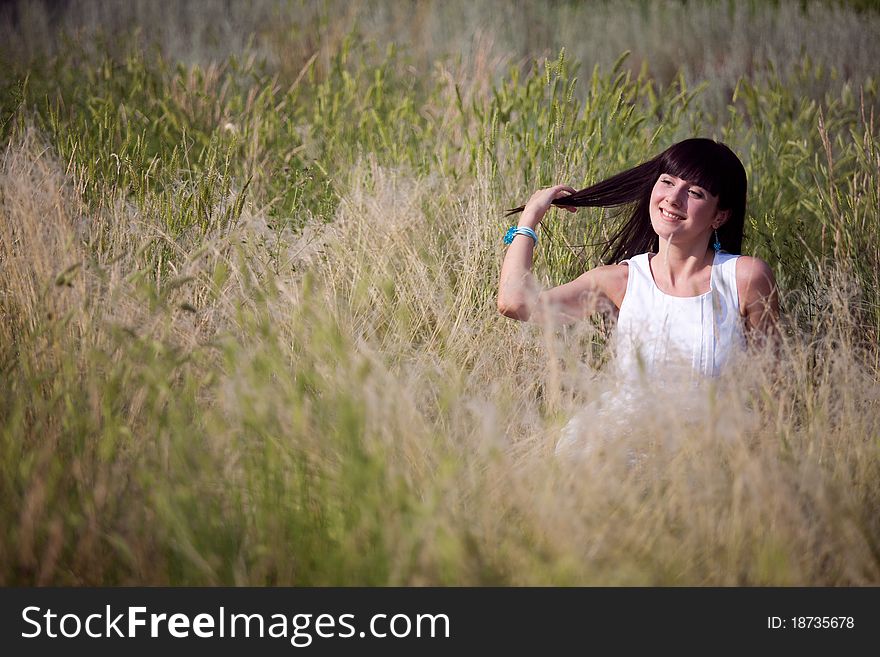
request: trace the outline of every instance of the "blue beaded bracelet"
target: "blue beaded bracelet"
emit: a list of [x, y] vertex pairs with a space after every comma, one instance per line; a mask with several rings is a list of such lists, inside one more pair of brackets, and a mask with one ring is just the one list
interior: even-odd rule
[[538, 239], [537, 233], [532, 229], [528, 227], [516, 226], [511, 226], [504, 235], [503, 243], [507, 245], [511, 244], [515, 235], [525, 235], [532, 238], [536, 246]]

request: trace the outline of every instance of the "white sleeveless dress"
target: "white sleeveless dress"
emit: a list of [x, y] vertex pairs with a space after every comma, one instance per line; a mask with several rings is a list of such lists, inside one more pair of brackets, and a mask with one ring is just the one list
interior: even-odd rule
[[620, 309], [613, 342], [616, 351], [611, 372], [615, 386], [574, 416], [563, 429], [556, 447], [557, 454], [588, 448], [583, 442], [584, 429], [602, 425], [625, 424], [628, 410], [638, 406], [639, 396], [662, 390], [664, 386], [681, 392], [680, 399], [686, 405], [688, 394], [681, 388], [696, 387], [707, 378], [717, 377], [725, 366], [745, 345], [736, 279], [736, 261], [739, 256], [718, 252], [713, 259], [709, 291], [698, 296], [678, 297], [663, 293], [655, 283], [649, 264], [649, 254], [644, 253], [625, 261], [629, 267], [627, 287]]
[[664, 369], [682, 367], [702, 377], [717, 377], [733, 353], [742, 349], [744, 342], [736, 281], [736, 262], [739, 256], [718, 252], [714, 258], [710, 279], [710, 289], [705, 294], [689, 297], [677, 297], [662, 292], [656, 284], [650, 269], [649, 254], [641, 254], [627, 261], [630, 268], [625, 296], [621, 305], [615, 334], [616, 362], [619, 374], [625, 378], [665, 376]]

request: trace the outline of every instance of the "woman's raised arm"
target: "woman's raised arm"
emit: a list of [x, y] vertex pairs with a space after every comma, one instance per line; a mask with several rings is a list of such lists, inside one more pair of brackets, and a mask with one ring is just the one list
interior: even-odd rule
[[[583, 319], [593, 313], [604, 310], [611, 304], [619, 305], [617, 290], [621, 299], [625, 290], [627, 266], [616, 265], [600, 267], [589, 271], [569, 283], [545, 291], [541, 290], [531, 271], [535, 241], [527, 234], [518, 234], [513, 237], [504, 259], [499, 279], [498, 309], [504, 316], [523, 321], [545, 321], [549, 319], [556, 323], [569, 323]], [[558, 185], [535, 192], [527, 203], [518, 223], [519, 227], [535, 230], [555, 199], [561, 198], [576, 191], [569, 186]], [[576, 208], [564, 208], [574, 213]]]

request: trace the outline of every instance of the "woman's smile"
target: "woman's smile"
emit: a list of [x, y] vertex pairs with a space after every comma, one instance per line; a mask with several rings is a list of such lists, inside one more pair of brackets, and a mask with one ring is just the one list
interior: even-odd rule
[[684, 220], [686, 217], [682, 215], [675, 213], [664, 208], [660, 208], [660, 212], [663, 217], [667, 219], [675, 222]]
[[680, 243], [682, 239], [686, 241], [708, 242], [718, 209], [718, 199], [705, 188], [691, 181], [663, 172], [656, 181], [651, 192], [649, 216], [655, 233], [663, 239], [670, 239], [673, 234]]

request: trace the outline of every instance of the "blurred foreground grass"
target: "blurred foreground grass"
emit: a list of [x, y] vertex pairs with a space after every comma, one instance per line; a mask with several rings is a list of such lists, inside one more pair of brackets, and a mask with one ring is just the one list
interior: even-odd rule
[[[245, 13], [234, 3], [74, 3], [55, 12], [24, 2], [0, 24], [2, 158], [0, 188], [0, 584], [343, 584], [854, 585], [880, 581], [880, 349], [880, 151], [877, 144], [876, 11], [846, 4], [608, 2], [589, 9], [576, 3], [534, 1], [514, 16], [505, 3], [257, 3]], [[590, 323], [555, 332], [498, 317], [494, 299], [506, 208], [521, 204], [534, 187], [559, 181], [581, 186], [633, 164], [690, 135], [715, 136], [741, 154], [751, 180], [745, 251], [770, 261], [783, 289], [786, 338], [779, 355], [760, 353], [693, 402], [704, 412], [688, 416], [674, 400], [679, 391], [656, 391], [619, 435], [598, 420], [591, 430], [607, 449], [583, 464], [560, 463], [551, 457], [557, 433], [572, 412], [607, 395], [605, 327]], [[548, 220], [536, 269], [549, 285], [570, 279], [590, 265], [615, 219], [593, 210]]]

